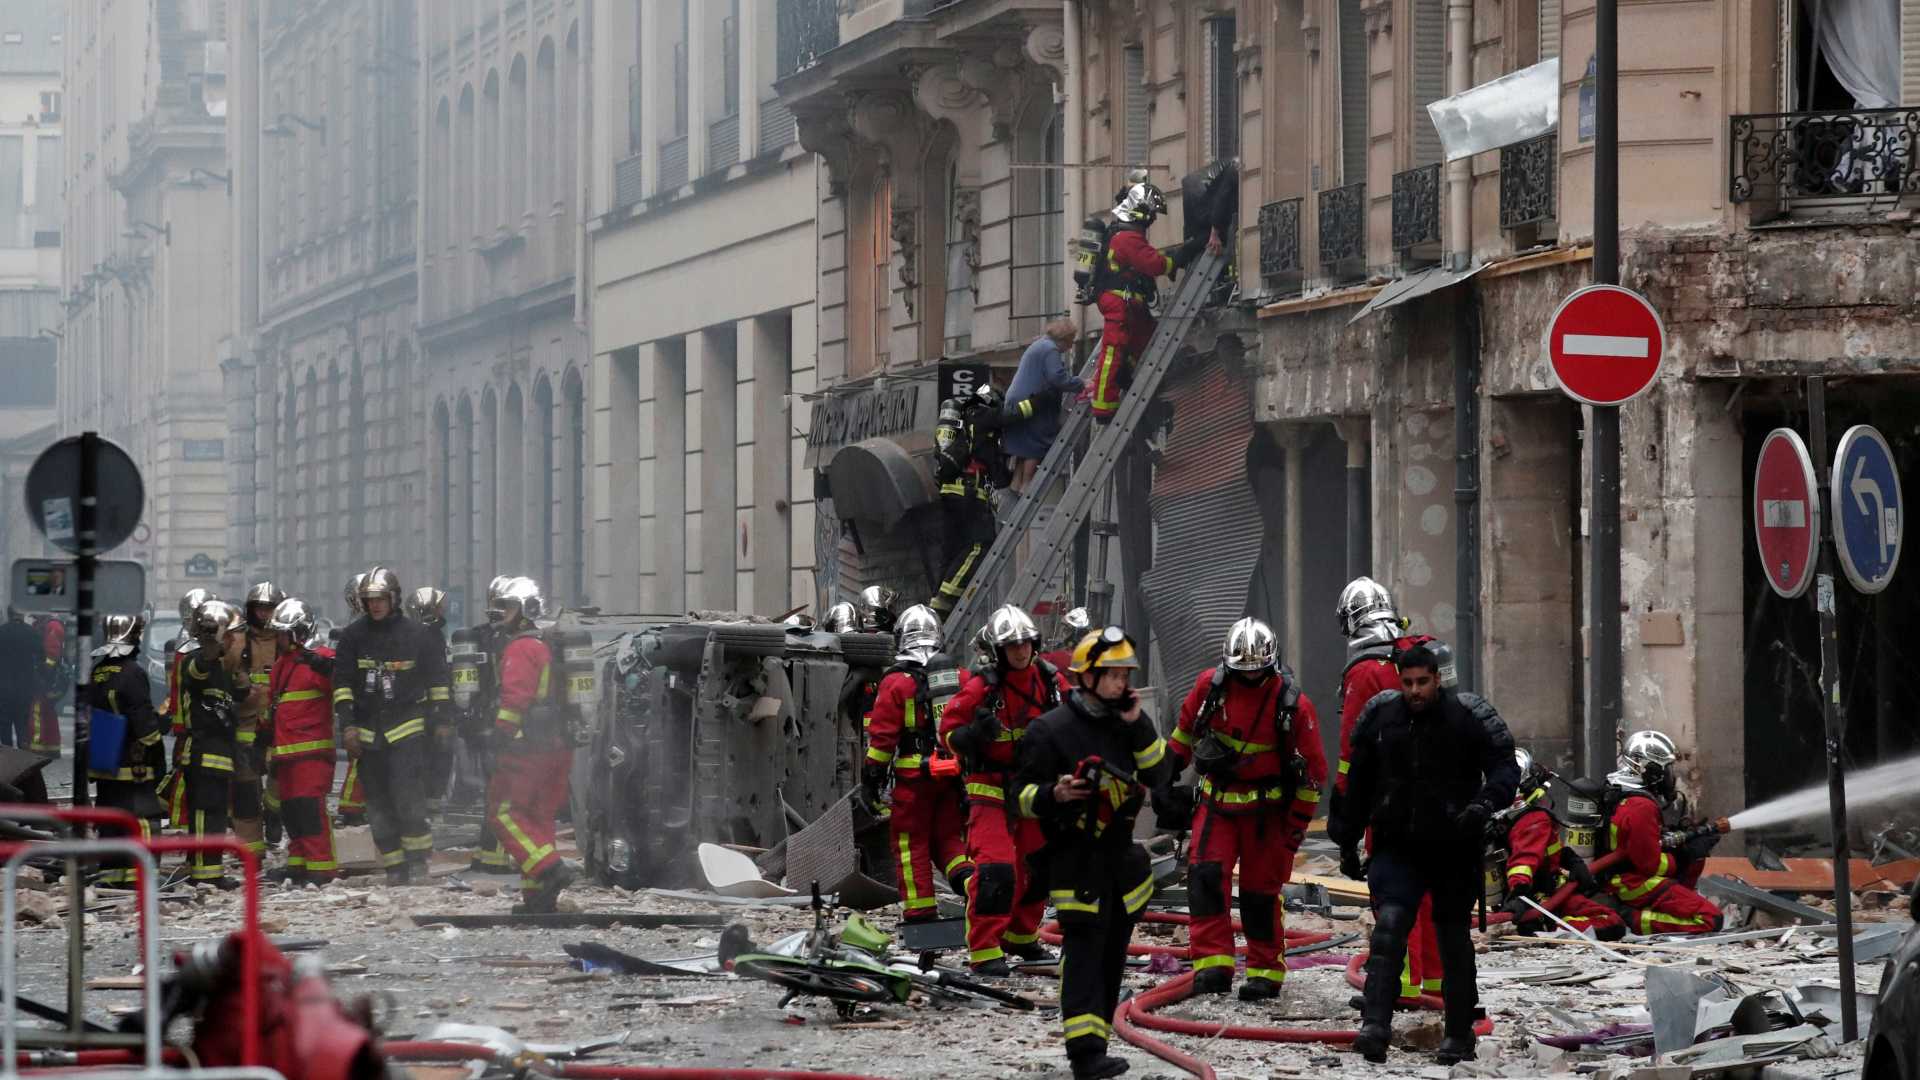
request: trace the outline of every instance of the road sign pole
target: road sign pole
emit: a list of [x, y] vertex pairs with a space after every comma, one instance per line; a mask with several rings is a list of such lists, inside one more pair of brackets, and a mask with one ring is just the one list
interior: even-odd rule
[[88, 806], [91, 802], [88, 764], [91, 713], [86, 708], [86, 691], [95, 605], [94, 591], [96, 567], [99, 436], [90, 430], [80, 437], [79, 490], [77, 494], [76, 529], [78, 548], [76, 555], [76, 644], [74, 716], [76, 738], [73, 771], [73, 806]]
[[[1858, 1038], [1850, 885], [1850, 854], [1842, 757], [1845, 733], [1845, 719], [1841, 704], [1833, 543], [1820, 542], [1814, 595], [1819, 627], [1821, 661], [1820, 680], [1833, 842], [1834, 899], [1838, 937], [1843, 1040], [1850, 1043]], [[1824, 522], [1836, 522], [1830, 487], [1824, 378], [1816, 375], [1808, 380], [1811, 446]]]
[[[1591, 631], [1586, 746], [1588, 775], [1601, 776], [1613, 766], [1622, 714], [1622, 679], [1620, 482], [1621, 476], [1619, 407], [1595, 405], [1590, 443], [1592, 500], [1589, 593]], [[1618, 129], [1618, 0], [1595, 0], [1594, 211], [1593, 281], [1597, 284], [1619, 284]]]

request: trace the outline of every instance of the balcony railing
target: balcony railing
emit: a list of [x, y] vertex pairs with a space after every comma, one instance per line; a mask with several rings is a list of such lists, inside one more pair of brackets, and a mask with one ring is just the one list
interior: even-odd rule
[[1556, 220], [1559, 152], [1558, 130], [1501, 148], [1499, 210], [1500, 226], [1504, 231]]
[[736, 112], [709, 124], [708, 159], [708, 172], [719, 172], [739, 162], [741, 158], [740, 149], [740, 119]]
[[1351, 281], [1364, 276], [1366, 265], [1366, 192], [1364, 182], [1321, 191], [1318, 197], [1318, 248], [1321, 274], [1331, 282]]
[[642, 166], [642, 155], [636, 154], [616, 162], [614, 169], [614, 209], [620, 209], [635, 205], [640, 202], [643, 195]]
[[1392, 240], [1394, 251], [1409, 262], [1425, 262], [1437, 257], [1437, 246], [1441, 238], [1440, 223], [1440, 164], [1436, 163], [1396, 173], [1393, 178], [1392, 201]]
[[1303, 198], [1297, 197], [1262, 205], [1258, 215], [1260, 273], [1264, 290], [1274, 293], [1285, 293], [1297, 290], [1302, 282], [1300, 233]]
[[778, 0], [776, 16], [777, 30], [776, 64], [779, 77], [786, 77], [813, 64], [819, 56], [839, 45], [839, 0]]
[[659, 186], [662, 192], [670, 191], [687, 183], [689, 176], [689, 149], [687, 136], [681, 136], [661, 143]]
[[1920, 108], [1889, 109], [1735, 115], [1730, 118], [1730, 197], [1734, 203], [1753, 203], [1779, 213], [1806, 204], [1827, 204], [1823, 209], [1832, 210], [1920, 193], [1920, 166], [1915, 153], [1920, 147]]

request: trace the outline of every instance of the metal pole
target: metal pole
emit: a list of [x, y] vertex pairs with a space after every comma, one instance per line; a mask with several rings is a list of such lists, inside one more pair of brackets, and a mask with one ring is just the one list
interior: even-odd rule
[[1456, 627], [1454, 649], [1459, 689], [1478, 692], [1478, 662], [1481, 626], [1480, 621], [1480, 425], [1478, 391], [1481, 370], [1474, 286], [1471, 280], [1459, 286], [1455, 301], [1452, 346], [1455, 387], [1455, 464], [1454, 497], [1456, 508]]
[[[1839, 687], [1839, 650], [1832, 544], [1820, 537], [1814, 602], [1818, 619], [1821, 658], [1820, 687], [1824, 717], [1826, 759], [1833, 838], [1833, 872], [1835, 909], [1838, 938], [1843, 1040], [1852, 1043], [1858, 1036], [1850, 886], [1850, 855], [1842, 758], [1846, 728]], [[1811, 446], [1824, 522], [1829, 529], [1833, 519], [1829, 478], [1830, 467], [1826, 428], [1825, 378], [1816, 375], [1808, 380]]]
[[[1590, 775], [1603, 775], [1614, 759], [1622, 716], [1621, 549], [1620, 512], [1620, 420], [1618, 407], [1594, 407], [1590, 448], [1592, 489], [1590, 587], [1590, 685], [1586, 729], [1587, 769]], [[1619, 284], [1618, 142], [1618, 0], [1597, 0], [1595, 12], [1595, 77], [1594, 234], [1593, 273], [1595, 284]]]
[[95, 605], [94, 588], [96, 567], [97, 477], [100, 439], [96, 432], [87, 431], [80, 438], [80, 474], [76, 525], [78, 545], [76, 564], [76, 680], [74, 697], [75, 741], [72, 804], [77, 807], [89, 806], [91, 802], [87, 764], [90, 739], [90, 713], [85, 709], [88, 663]]

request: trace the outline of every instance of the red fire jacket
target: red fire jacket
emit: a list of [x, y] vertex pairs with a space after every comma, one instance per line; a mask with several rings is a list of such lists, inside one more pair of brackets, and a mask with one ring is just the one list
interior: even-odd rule
[[916, 777], [924, 775], [933, 737], [940, 718], [931, 714], [931, 700], [921, 694], [925, 673], [896, 670], [883, 676], [870, 715], [867, 760], [872, 763], [892, 766], [896, 777]]
[[1624, 850], [1629, 869], [1609, 875], [1606, 882], [1620, 901], [1639, 906], [1649, 903], [1652, 896], [1669, 884], [1680, 867], [1677, 858], [1662, 849], [1663, 825], [1659, 806], [1652, 797], [1642, 794], [1629, 794], [1620, 803], [1613, 814], [1608, 826], [1607, 851]]
[[1172, 257], [1162, 253], [1149, 242], [1144, 229], [1120, 228], [1114, 231], [1108, 242], [1108, 267], [1117, 277], [1116, 283], [1109, 291], [1119, 293], [1131, 302], [1146, 303], [1143, 291], [1157, 278], [1171, 274], [1174, 268]]
[[[1207, 722], [1216, 738], [1240, 755], [1231, 780], [1219, 783], [1203, 777], [1199, 792], [1229, 812], [1283, 799], [1286, 793], [1277, 783], [1295, 753], [1305, 761], [1305, 769], [1291, 803], [1310, 818], [1327, 776], [1327, 765], [1318, 730], [1316, 709], [1304, 693], [1299, 696], [1288, 733], [1280, 734], [1279, 705], [1288, 680], [1283, 675], [1270, 678], [1258, 685], [1248, 685], [1227, 672], [1219, 685], [1219, 704]], [[1170, 746], [1183, 767], [1191, 759], [1201, 711], [1214, 691], [1216, 669], [1203, 670], [1186, 699]]]
[[510, 640], [501, 654], [499, 681], [499, 700], [495, 723], [497, 729], [518, 740], [528, 734], [528, 720], [537, 707], [548, 704], [552, 695], [551, 654], [547, 644], [535, 633], [524, 633]]
[[1030, 723], [1059, 704], [1068, 688], [1061, 675], [1043, 660], [1036, 660], [1021, 670], [994, 671], [994, 677], [963, 673], [961, 690], [945, 706], [939, 724], [940, 741], [952, 752], [952, 733], [970, 725], [978, 708], [997, 695], [996, 715], [1001, 726], [994, 742], [985, 749], [983, 769], [966, 774], [968, 793], [977, 797], [1004, 800], [1004, 777], [1014, 767], [1018, 746]]
[[1550, 813], [1543, 807], [1537, 806], [1521, 813], [1509, 826], [1506, 882], [1509, 892], [1528, 887], [1543, 893], [1558, 888], [1562, 874], [1561, 857], [1563, 847], [1558, 828]]
[[313, 758], [331, 759], [335, 749], [333, 716], [331, 707], [333, 651], [323, 647], [310, 650], [293, 649], [278, 655], [268, 675], [273, 738], [269, 758], [276, 763]]

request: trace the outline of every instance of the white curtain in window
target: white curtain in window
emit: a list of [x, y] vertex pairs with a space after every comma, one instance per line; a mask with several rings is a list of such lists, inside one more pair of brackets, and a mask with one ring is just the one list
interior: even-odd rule
[[1833, 73], [1854, 99], [1858, 108], [1888, 108], [1897, 105], [1900, 89], [1900, 23], [1899, 0], [1818, 0], [1820, 16], [1819, 39], [1821, 51]]

